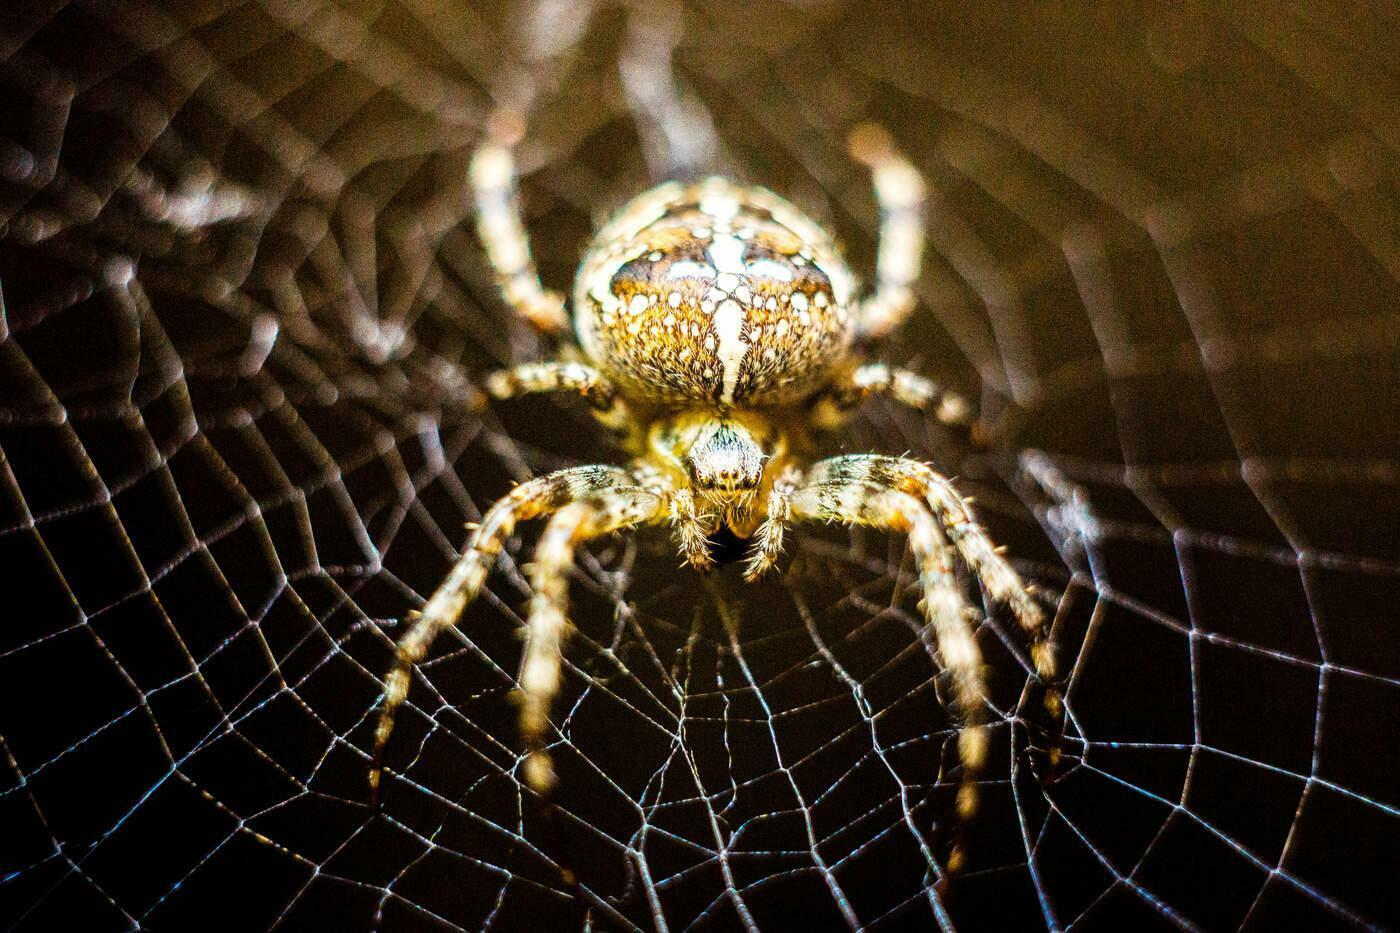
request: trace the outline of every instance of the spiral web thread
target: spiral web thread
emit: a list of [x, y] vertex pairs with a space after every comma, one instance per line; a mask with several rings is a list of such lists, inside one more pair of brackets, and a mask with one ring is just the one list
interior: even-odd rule
[[[865, 4], [481, 7], [430, 0], [165, 4], [130, 0], [12, 7], [0, 15], [0, 556], [10, 608], [1, 614], [0, 919], [24, 929], [89, 918], [99, 927], [439, 927], [778, 928], [798, 910], [834, 927], [1384, 926], [1400, 913], [1375, 867], [1400, 863], [1399, 649], [1400, 501], [1400, 286], [1400, 28], [1380, 11], [1151, 4], [1130, 17]], [[564, 286], [594, 220], [661, 173], [716, 165], [788, 195], [839, 230], [858, 269], [871, 266], [876, 215], [866, 176], [842, 152], [844, 128], [864, 117], [882, 120], [930, 178], [932, 243], [917, 316], [886, 355], [957, 386], [1017, 427], [1006, 446], [980, 454], [931, 422], [876, 404], [845, 439], [845, 448], [927, 456], [977, 496], [984, 521], [1056, 613], [1069, 712], [1056, 770], [1024, 643], [996, 606], [978, 632], [990, 675], [994, 746], [965, 874], [942, 884], [958, 779], [955, 733], [902, 542], [875, 535], [808, 534], [781, 576], [756, 587], [680, 572], [660, 535], [604, 542], [581, 558], [555, 750], [562, 781], [552, 809], [522, 789], [512, 690], [532, 533], [512, 545], [485, 595], [419, 670], [389, 753], [383, 810], [367, 807], [366, 753], [393, 638], [448, 568], [470, 522], [513, 481], [567, 464], [614, 457], [579, 405], [547, 400], [483, 406], [473, 386], [482, 371], [546, 351], [501, 307], [470, 231], [465, 162], [493, 101], [529, 110], [522, 185], [544, 279]]]

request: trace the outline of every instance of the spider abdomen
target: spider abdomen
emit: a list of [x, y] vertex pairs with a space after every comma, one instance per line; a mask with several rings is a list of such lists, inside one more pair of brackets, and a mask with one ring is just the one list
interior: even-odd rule
[[582, 345], [595, 364], [627, 393], [662, 404], [708, 403], [722, 406], [786, 404], [818, 388], [845, 358], [852, 339], [851, 276], [828, 233], [789, 203], [764, 189], [741, 187], [716, 177], [691, 186], [665, 184], [636, 198], [599, 232], [583, 261], [576, 284], [575, 321]]

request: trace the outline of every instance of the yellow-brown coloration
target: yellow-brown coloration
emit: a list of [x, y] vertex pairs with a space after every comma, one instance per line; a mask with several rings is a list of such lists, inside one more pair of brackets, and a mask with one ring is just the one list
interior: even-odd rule
[[575, 322], [582, 347], [607, 377], [641, 400], [663, 405], [784, 405], [811, 393], [846, 359], [854, 338], [850, 274], [829, 236], [786, 201], [762, 189], [739, 187], [717, 177], [692, 186], [666, 185], [636, 198], [603, 229], [581, 264], [574, 299]]
[[[600, 535], [646, 524], [669, 523], [686, 564], [701, 570], [712, 564], [711, 538], [723, 529], [752, 544], [744, 576], [753, 580], [777, 563], [790, 522], [820, 522], [870, 526], [906, 534], [919, 572], [921, 604], [963, 719], [958, 746], [964, 770], [956, 808], [964, 819], [976, 809], [978, 775], [987, 755], [982, 662], [968, 603], [954, 570], [958, 559], [980, 578], [992, 599], [1007, 605], [1030, 637], [1036, 674], [1048, 680], [1056, 673], [1041, 608], [949, 481], [921, 462], [877, 455], [839, 456], [806, 464], [822, 433], [838, 428], [860, 400], [876, 393], [932, 413], [947, 423], [966, 423], [968, 405], [921, 376], [863, 360], [865, 344], [896, 326], [912, 310], [923, 245], [923, 181], [881, 130], [866, 127], [852, 135], [852, 154], [872, 168], [882, 218], [875, 291], [862, 299], [830, 233], [772, 192], [711, 178], [690, 186], [666, 183], [637, 197], [601, 229], [586, 253], [575, 282], [573, 318], [579, 345], [567, 360], [532, 362], [488, 377], [485, 388], [498, 399], [542, 391], [581, 393], [633, 459], [626, 467], [598, 465], [563, 470], [520, 485], [488, 510], [456, 565], [399, 642], [374, 740], [370, 785], [378, 795], [381, 756], [416, 665], [439, 633], [454, 625], [486, 580], [492, 562], [521, 519], [551, 517], [537, 549], [519, 688], [524, 783], [541, 795], [553, 789], [551, 703], [560, 686], [562, 652], [568, 634], [566, 573], [578, 545]], [[558, 332], [563, 306], [539, 281], [518, 212], [511, 152], [520, 121], [506, 117], [491, 120], [493, 136], [472, 161], [479, 232], [507, 302], [542, 331]], [[965, 858], [959, 845], [948, 860], [953, 867]]]

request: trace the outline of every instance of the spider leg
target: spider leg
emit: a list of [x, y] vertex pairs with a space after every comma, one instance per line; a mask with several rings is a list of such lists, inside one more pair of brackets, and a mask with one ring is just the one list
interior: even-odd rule
[[476, 150], [470, 162], [469, 175], [475, 201], [476, 227], [505, 301], [538, 329], [548, 334], [566, 331], [569, 323], [562, 294], [543, 288], [531, 255], [528, 237], [522, 219], [516, 181], [513, 149], [523, 131], [523, 119], [511, 111], [496, 111], [488, 122], [488, 141]]
[[547, 793], [556, 783], [550, 756], [544, 746], [550, 706], [559, 689], [563, 642], [567, 627], [567, 576], [577, 545], [589, 539], [652, 520], [663, 514], [664, 500], [661, 492], [631, 485], [600, 490], [590, 497], [562, 507], [549, 522], [536, 549], [532, 581], [535, 594], [530, 606], [525, 653], [520, 676], [521, 732], [528, 754], [523, 771], [526, 783], [539, 794]]
[[[977, 779], [985, 763], [988, 741], [982, 722], [986, 694], [981, 655], [970, 620], [972, 613], [964, 598], [953, 570], [951, 548], [928, 504], [911, 493], [864, 478], [851, 465], [826, 460], [815, 465], [811, 482], [798, 488], [791, 496], [793, 518], [869, 526], [906, 533], [917, 562], [922, 593], [921, 607], [934, 633], [942, 663], [952, 679], [956, 701], [964, 722], [957, 741], [964, 772], [957, 796], [957, 810], [963, 821], [971, 817], [977, 806]], [[961, 846], [957, 846], [948, 867], [954, 871], [962, 861]]]
[[848, 143], [852, 157], [872, 169], [875, 192], [880, 208], [881, 224], [877, 253], [876, 292], [860, 303], [857, 314], [860, 337], [869, 340], [878, 339], [899, 326], [913, 310], [916, 302], [913, 287], [919, 278], [925, 242], [924, 214], [925, 188], [921, 174], [895, 147], [886, 131], [874, 124], [862, 124], [851, 132]]
[[[700, 572], [708, 571], [713, 565], [708, 542], [709, 537], [719, 529], [719, 516], [711, 512], [703, 511], [688, 483], [679, 478], [673, 471], [662, 466], [658, 462], [644, 456], [630, 462], [629, 468], [636, 484], [656, 491], [665, 497], [663, 519], [669, 520], [684, 565]], [[624, 412], [622, 416], [624, 420], [629, 416]]]
[[537, 363], [529, 363], [493, 372], [487, 377], [486, 389], [496, 399], [507, 399], [530, 393], [553, 392], [575, 392], [582, 395], [601, 411], [609, 411], [617, 402], [616, 389], [602, 373], [590, 365], [569, 361], [549, 361]]
[[920, 411], [932, 411], [939, 421], [948, 425], [967, 425], [971, 421], [972, 409], [968, 402], [959, 395], [915, 373], [880, 363], [872, 363], [859, 366], [833, 383], [819, 401], [834, 404], [836, 410], [828, 414], [818, 413], [820, 421], [839, 424], [842, 414], [870, 396], [886, 395], [905, 405]]
[[994, 545], [975, 518], [969, 500], [960, 495], [949, 480], [924, 463], [908, 459], [877, 455], [846, 455], [821, 461], [813, 466], [810, 477], [811, 483], [865, 482], [902, 491], [918, 497], [933, 511], [957, 550], [994, 599], [1007, 605], [1018, 622], [1032, 639], [1031, 653], [1038, 675], [1047, 682], [1054, 679], [1056, 671], [1044, 614], [1033, 596], [1033, 589], [1027, 586]]
[[713, 559], [709, 552], [708, 539], [718, 528], [718, 517], [710, 513], [702, 512], [689, 488], [679, 488], [671, 495], [670, 514], [674, 535], [684, 563], [698, 571], [705, 572], [713, 566]]
[[795, 467], [788, 467], [773, 483], [765, 510], [765, 518], [755, 535], [754, 542], [744, 570], [744, 579], [750, 582], [757, 580], [773, 566], [781, 554], [786, 524], [792, 519], [791, 497], [802, 482], [802, 472]]
[[439, 633], [456, 625], [461, 614], [479, 592], [495, 560], [518, 522], [556, 511], [569, 503], [594, 496], [600, 491], [634, 482], [626, 471], [615, 466], [595, 465], [566, 469], [522, 483], [490, 507], [446, 579], [438, 587], [422, 610], [411, 614], [413, 623], [397, 644], [394, 663], [386, 677], [383, 702], [376, 727], [368, 779], [373, 801], [377, 801], [382, 769], [382, 754], [394, 727], [395, 713], [407, 698], [413, 666], [422, 660]]

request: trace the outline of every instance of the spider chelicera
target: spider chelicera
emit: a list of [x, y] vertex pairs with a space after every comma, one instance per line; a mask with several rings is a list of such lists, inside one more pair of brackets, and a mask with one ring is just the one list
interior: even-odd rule
[[[525, 783], [544, 795], [556, 782], [546, 742], [550, 705], [559, 688], [567, 617], [567, 576], [576, 548], [588, 539], [645, 524], [670, 523], [684, 562], [701, 571], [712, 563], [711, 540], [722, 528], [751, 544], [743, 576], [755, 580], [778, 561], [788, 525], [804, 521], [868, 526], [905, 533], [919, 569], [922, 604], [963, 720], [958, 745], [963, 771], [957, 811], [967, 818], [976, 809], [976, 778], [986, 758], [987, 738], [981, 723], [986, 694], [971, 610], [954, 571], [955, 554], [978, 576], [991, 598], [1006, 604], [1032, 639], [1032, 662], [1046, 681], [1054, 675], [1042, 610], [947, 478], [917, 460], [872, 454], [806, 460], [823, 434], [838, 428], [860, 400], [877, 393], [934, 413], [946, 423], [967, 423], [970, 412], [964, 401], [917, 374], [865, 361], [867, 349], [911, 314], [924, 244], [924, 181], [879, 127], [864, 124], [849, 137], [851, 154], [872, 169], [881, 220], [874, 293], [863, 298], [830, 233], [787, 201], [766, 190], [713, 177], [691, 184], [668, 182], [637, 196], [601, 228], [586, 251], [573, 288], [573, 335], [566, 359], [529, 363], [489, 375], [485, 388], [498, 399], [536, 392], [579, 392], [634, 459], [624, 466], [590, 465], [566, 469], [519, 484], [487, 510], [457, 562], [399, 641], [376, 730], [369, 781], [377, 799], [383, 749], [409, 688], [411, 669], [478, 594], [499, 553], [520, 521], [549, 515], [534, 558], [524, 657], [519, 679]], [[566, 339], [570, 323], [563, 297], [541, 287], [518, 207], [512, 147], [521, 136], [522, 120], [499, 112], [470, 164], [477, 230], [506, 301], [540, 330]]]

